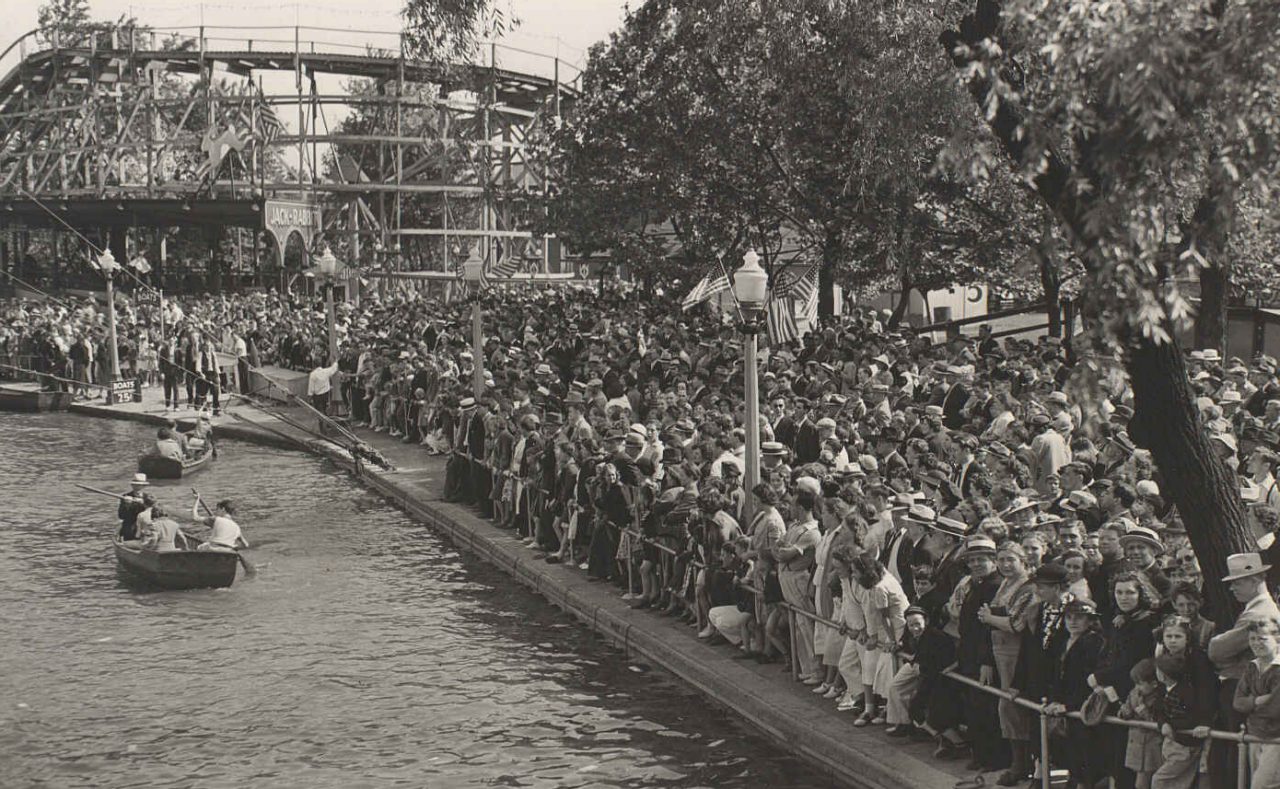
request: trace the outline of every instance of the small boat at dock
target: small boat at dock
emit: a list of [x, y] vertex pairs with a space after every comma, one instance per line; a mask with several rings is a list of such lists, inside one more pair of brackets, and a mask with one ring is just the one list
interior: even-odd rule
[[69, 392], [44, 390], [38, 383], [11, 382], [0, 384], [0, 411], [28, 412], [67, 411], [73, 400], [73, 394]]

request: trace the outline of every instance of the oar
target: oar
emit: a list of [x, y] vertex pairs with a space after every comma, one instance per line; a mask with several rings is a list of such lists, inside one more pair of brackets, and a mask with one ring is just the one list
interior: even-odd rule
[[[115, 493], [90, 486], [79, 483], [73, 483], [78, 487], [88, 491], [111, 497], [118, 499], [125, 499], [124, 495]], [[189, 542], [199, 542], [186, 532], [182, 532], [183, 537]]]
[[[237, 549], [236, 554], [245, 571], [246, 575], [255, 575], [257, 571], [255, 566], [241, 553]], [[214, 514], [210, 509], [196, 489], [192, 488], [192, 492], [197, 498], [205, 512], [213, 518]]]
[[88, 491], [111, 497], [118, 499], [125, 499], [124, 495], [111, 492], [79, 483], [73, 483], [78, 487]]

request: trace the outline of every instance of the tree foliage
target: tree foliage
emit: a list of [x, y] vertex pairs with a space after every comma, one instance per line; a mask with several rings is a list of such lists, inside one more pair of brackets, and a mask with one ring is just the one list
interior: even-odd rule
[[50, 43], [57, 41], [62, 46], [70, 46], [76, 44], [87, 36], [91, 27], [88, 0], [47, 0], [37, 10], [37, 22], [41, 37]]
[[582, 252], [638, 248], [655, 257], [662, 253], [654, 230], [669, 230], [695, 269], [722, 254], [732, 259], [750, 244], [769, 261], [785, 251], [822, 266], [826, 313], [833, 281], [858, 288], [974, 281], [990, 271], [1010, 271], [1035, 243], [1036, 233], [1005, 232], [1009, 226], [1036, 224], [1024, 201], [993, 198], [1016, 188], [1006, 171], [976, 182], [945, 169], [939, 155], [964, 124], [972, 137], [977, 122], [962, 110], [968, 100], [933, 49], [940, 3], [725, 0], [652, 0], [628, 16], [622, 30], [592, 51], [574, 116], [550, 136], [547, 154], [560, 181], [549, 210], [550, 229]]
[[[420, 59], [447, 63], [473, 55], [482, 40], [513, 30], [519, 23], [509, 3], [504, 7], [501, 0], [406, 0], [400, 16], [404, 19], [406, 48], [411, 56]], [[58, 2], [70, 2], [74, 0], [54, 0]]]

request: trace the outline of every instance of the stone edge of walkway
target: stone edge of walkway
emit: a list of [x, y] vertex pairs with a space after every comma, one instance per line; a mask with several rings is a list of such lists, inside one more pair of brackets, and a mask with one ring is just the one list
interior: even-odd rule
[[[373, 471], [366, 465], [358, 479], [420, 520], [444, 533], [457, 545], [493, 565], [589, 627], [630, 656], [635, 654], [662, 667], [722, 706], [727, 707], [780, 746], [800, 756], [811, 767], [844, 785], [882, 789], [950, 787], [956, 778], [878, 738], [841, 738], [843, 732], [811, 727], [813, 710], [795, 697], [795, 690], [776, 682], [750, 687], [759, 676], [719, 654], [699, 653], [663, 639], [670, 631], [645, 616], [631, 616], [628, 608], [610, 609], [575, 587], [581, 585], [557, 576], [563, 568], [534, 561], [522, 544], [462, 507], [426, 499], [390, 474]], [[356, 470], [349, 454], [329, 441], [285, 438], [248, 423], [214, 423], [214, 435], [289, 450], [303, 449], [324, 457], [348, 471]], [[79, 402], [71, 406], [72, 413], [156, 425], [165, 425], [166, 416]], [[176, 422], [192, 421], [174, 414]]]

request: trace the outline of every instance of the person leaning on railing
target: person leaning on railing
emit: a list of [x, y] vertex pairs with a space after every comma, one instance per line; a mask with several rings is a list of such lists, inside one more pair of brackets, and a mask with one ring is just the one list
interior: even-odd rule
[[[1280, 740], [1280, 646], [1280, 619], [1253, 620], [1247, 625], [1249, 645], [1254, 658], [1248, 664], [1233, 696], [1233, 711], [1245, 717], [1247, 732], [1251, 735], [1262, 739]], [[1280, 744], [1249, 743], [1248, 758], [1252, 776], [1251, 787], [1261, 789], [1280, 786]]]

